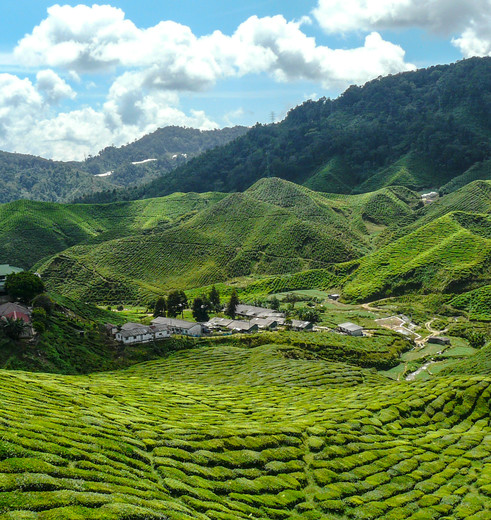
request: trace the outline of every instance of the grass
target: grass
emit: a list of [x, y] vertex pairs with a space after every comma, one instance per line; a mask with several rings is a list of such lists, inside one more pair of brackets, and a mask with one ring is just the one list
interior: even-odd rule
[[403, 518], [484, 518], [489, 512], [489, 477], [485, 468], [490, 459], [489, 428], [490, 379], [482, 376], [442, 377], [426, 382], [396, 383], [351, 365], [283, 356], [278, 346], [237, 347], [220, 344], [175, 354], [120, 371], [79, 376], [68, 376], [0, 371], [1, 404], [0, 419], [0, 519], [108, 519], [235, 520], [242, 519]]

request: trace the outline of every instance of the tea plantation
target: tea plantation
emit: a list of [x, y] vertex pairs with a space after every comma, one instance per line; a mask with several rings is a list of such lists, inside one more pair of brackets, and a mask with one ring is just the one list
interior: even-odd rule
[[336, 362], [288, 357], [277, 346], [265, 345], [249, 349], [219, 345], [175, 353], [166, 359], [141, 364], [118, 372], [68, 376], [1, 371], [0, 454], [0, 519], [125, 519], [226, 520], [249, 519], [489, 519], [491, 487], [491, 438], [489, 407], [491, 380], [486, 375], [440, 377], [426, 383], [398, 383], [361, 368]]

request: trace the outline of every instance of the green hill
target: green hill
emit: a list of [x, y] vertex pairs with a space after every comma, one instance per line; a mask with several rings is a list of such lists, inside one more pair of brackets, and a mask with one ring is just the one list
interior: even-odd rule
[[412, 189], [437, 189], [457, 178], [460, 187], [463, 179], [488, 179], [488, 173], [472, 171], [472, 167], [482, 169], [491, 156], [491, 127], [489, 118], [485, 116], [490, 110], [489, 86], [491, 78], [491, 58], [473, 58], [448, 65], [437, 66], [376, 79], [361, 87], [352, 86], [335, 100], [323, 98], [315, 102], [309, 101], [291, 110], [282, 122], [270, 125], [256, 125], [245, 135], [224, 146], [213, 149], [169, 173], [136, 190], [113, 195], [107, 192], [107, 200], [116, 200], [121, 196], [142, 198], [160, 196], [177, 191], [244, 191], [262, 177], [276, 176], [323, 192], [354, 193], [372, 191], [391, 185], [402, 185]]
[[[175, 354], [165, 361], [145, 363], [123, 371], [82, 376], [66, 376], [0, 371], [0, 385], [3, 401], [0, 429], [0, 519], [48, 520], [131, 519], [209, 520], [362, 518], [367, 519], [431, 518], [482, 519], [489, 514], [490, 481], [485, 469], [490, 457], [489, 434], [490, 378], [481, 377], [441, 377], [425, 383], [400, 383], [379, 379], [345, 387], [329, 383], [329, 366], [315, 360], [279, 359], [272, 348], [258, 351], [254, 371], [248, 368], [248, 359], [255, 351], [218, 347]], [[350, 366], [337, 366], [333, 374], [350, 374]], [[310, 385], [317, 373], [321, 381]]]
[[491, 273], [491, 216], [459, 212], [454, 212], [440, 218], [410, 234], [382, 248], [378, 251], [362, 259], [353, 275], [344, 287], [343, 293], [347, 299], [360, 301], [374, 299], [389, 295], [399, 294], [408, 290], [428, 292], [459, 292], [466, 288], [470, 288], [480, 280], [488, 280]]
[[352, 197], [319, 194], [289, 182], [274, 178], [262, 180], [244, 193], [231, 194], [213, 205], [209, 205], [184, 223], [167, 230], [143, 234], [134, 233], [129, 236], [96, 244], [78, 246], [65, 250], [37, 267], [50, 288], [79, 299], [106, 302], [141, 300], [170, 289], [199, 287], [244, 276], [260, 276], [301, 271], [355, 259], [372, 250], [372, 234], [380, 232], [389, 221], [395, 222], [411, 213], [420, 202], [417, 195], [405, 189], [387, 189], [380, 192]]
[[[226, 143], [244, 134], [248, 129], [244, 127], [225, 128], [220, 130], [202, 131], [195, 129], [175, 127], [165, 127], [121, 148], [107, 147], [96, 156], [91, 156], [83, 162], [70, 162], [54, 161], [33, 156], [14, 153], [0, 152], [0, 203], [24, 199], [57, 202], [67, 202], [93, 194], [95, 202], [106, 202], [107, 197], [94, 194], [108, 190], [112, 190], [126, 186], [134, 186], [148, 181], [164, 174], [207, 150]], [[131, 200], [131, 197], [122, 197], [122, 200]], [[98, 176], [110, 172], [110, 175]]]
[[215, 194], [175, 194], [161, 199], [147, 199], [142, 201], [117, 203], [112, 205], [75, 205], [46, 203], [23, 200], [0, 205], [0, 259], [25, 268], [29, 268], [42, 259], [64, 250], [76, 244], [98, 242], [117, 237], [145, 233], [158, 229], [164, 229], [202, 209], [220, 200], [225, 195]]
[[49, 160], [34, 156], [3, 152], [0, 151], [0, 203], [3, 203], [20, 199], [28, 199], [44, 201], [67, 201], [79, 196], [98, 191], [110, 189], [114, 186], [104, 178], [97, 177], [85, 171], [79, 166], [75, 164]]

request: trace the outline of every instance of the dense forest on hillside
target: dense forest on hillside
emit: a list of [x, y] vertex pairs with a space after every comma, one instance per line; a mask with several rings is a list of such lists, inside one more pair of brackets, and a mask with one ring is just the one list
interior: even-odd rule
[[[176, 191], [243, 191], [262, 177], [275, 176], [308, 186], [319, 191], [346, 193], [371, 191], [387, 185], [403, 185], [413, 189], [438, 188], [464, 173], [475, 164], [491, 157], [491, 121], [488, 116], [491, 109], [491, 58], [473, 58], [450, 65], [442, 65], [376, 79], [361, 87], [353, 85], [335, 100], [323, 98], [317, 101], [308, 101], [290, 111], [282, 123], [266, 125], [257, 124], [247, 134], [225, 146], [210, 151], [143, 187], [115, 194], [106, 194], [106, 200], [141, 198], [164, 195]], [[471, 179], [490, 177], [487, 169]]]
[[[33, 156], [14, 153], [0, 152], [0, 203], [24, 199], [55, 202], [68, 202], [86, 195], [106, 190], [114, 190], [128, 185], [135, 186], [155, 178], [209, 149], [229, 142], [247, 131], [247, 127], [237, 127], [206, 131], [176, 126], [163, 128], [121, 148], [107, 147], [96, 156], [87, 158], [84, 162], [66, 162], [49, 160]], [[96, 176], [109, 173], [109, 175]]]

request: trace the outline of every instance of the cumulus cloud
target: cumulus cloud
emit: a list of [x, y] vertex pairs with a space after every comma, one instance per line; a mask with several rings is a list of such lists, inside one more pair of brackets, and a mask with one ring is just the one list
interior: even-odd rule
[[451, 35], [460, 34], [452, 39], [452, 43], [459, 48], [465, 57], [491, 55], [491, 0], [328, 0], [319, 0], [317, 7], [313, 10], [313, 14], [323, 29], [329, 33], [341, 33], [353, 31], [365, 31], [419, 27], [437, 34]]
[[[201, 111], [183, 112], [179, 107], [180, 95], [210, 89], [221, 79], [252, 74], [267, 74], [279, 82], [307, 80], [329, 88], [340, 88], [353, 83], [362, 83], [376, 76], [411, 69], [412, 65], [406, 62], [404, 49], [385, 40], [376, 32], [371, 32], [361, 47], [350, 49], [334, 49], [317, 44], [316, 40], [303, 32], [301, 27], [311, 20], [305, 17], [297, 21], [287, 21], [282, 15], [260, 18], [254, 15], [245, 21], [230, 35], [217, 31], [197, 38], [189, 27], [172, 21], [163, 21], [150, 28], [139, 28], [118, 8], [107, 5], [53, 6], [48, 9], [46, 18], [20, 40], [13, 54], [21, 64], [43, 69], [37, 73], [36, 83], [10, 76], [8, 80], [19, 85], [18, 93], [25, 111], [37, 124], [27, 131], [20, 130], [20, 124], [9, 116], [2, 121], [2, 111], [11, 112], [0, 96], [0, 128], [10, 129], [10, 149], [16, 142], [15, 149], [57, 158], [80, 158], [112, 143], [120, 145], [159, 127], [172, 124], [214, 129], [218, 125]], [[76, 95], [73, 89], [55, 70], [60, 70], [73, 84], [88, 85], [82, 81], [84, 75], [112, 75], [116, 76], [101, 106], [96, 109], [87, 107], [71, 112], [54, 113], [52, 107], [64, 99], [73, 99]], [[15, 87], [6, 85], [4, 96], [14, 95]]]
[[75, 91], [61, 78], [54, 71], [47, 69], [38, 72], [36, 76], [36, 88], [43, 96], [49, 104], [56, 104], [61, 100], [66, 98], [73, 99], [76, 97]]

